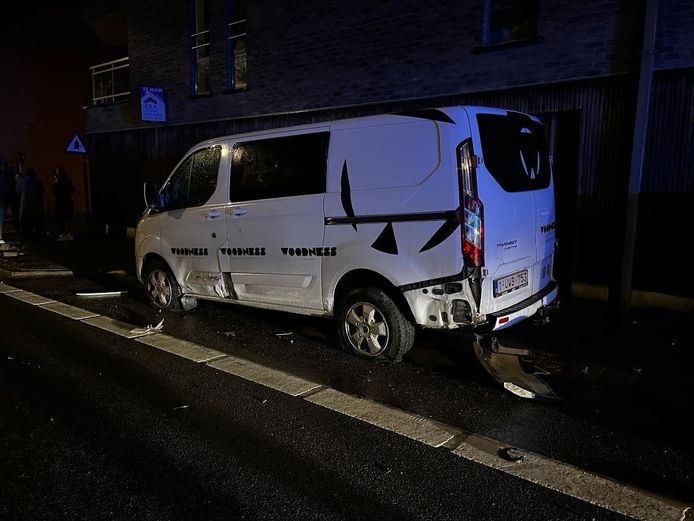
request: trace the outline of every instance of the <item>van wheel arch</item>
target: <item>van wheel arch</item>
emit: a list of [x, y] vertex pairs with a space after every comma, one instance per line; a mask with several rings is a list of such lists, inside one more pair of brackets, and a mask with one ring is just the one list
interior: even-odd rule
[[344, 274], [339, 280], [334, 290], [333, 313], [337, 304], [346, 293], [353, 289], [360, 288], [375, 287], [380, 289], [387, 293], [398, 305], [405, 316], [414, 323], [414, 316], [406, 299], [400, 290], [384, 276], [374, 271], [366, 269], [357, 269]]
[[161, 255], [151, 252], [145, 255], [142, 261], [142, 264], [140, 276], [144, 275], [146, 267], [152, 262], [159, 262], [165, 264], [168, 268], [168, 265]]
[[401, 292], [382, 275], [368, 270], [355, 270], [342, 277], [335, 290], [334, 312], [340, 346], [349, 353], [368, 358], [377, 358], [384, 361], [399, 362], [414, 344], [415, 324], [410, 308]]
[[197, 299], [182, 294], [182, 289], [167, 262], [159, 255], [155, 253], [148, 253], [143, 259], [141, 273], [141, 278], [146, 291], [151, 302], [152, 298], [147, 288], [148, 280], [147, 280], [150, 270], [155, 269], [162, 271], [166, 274], [172, 289], [172, 297], [170, 305], [162, 306], [156, 303], [153, 304], [162, 309], [168, 309], [175, 312], [182, 312], [189, 311], [197, 307]]

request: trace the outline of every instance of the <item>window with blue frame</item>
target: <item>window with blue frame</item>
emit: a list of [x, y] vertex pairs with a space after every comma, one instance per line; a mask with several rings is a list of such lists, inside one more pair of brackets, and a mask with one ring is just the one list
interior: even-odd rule
[[246, 27], [246, 4], [245, 0], [229, 0], [228, 7], [227, 66], [227, 81], [229, 90], [243, 90], [247, 88], [246, 73], [247, 72], [246, 45], [247, 34]]
[[193, 95], [203, 95], [210, 94], [211, 90], [210, 85], [210, 34], [208, 20], [207, 4], [206, 0], [189, 0], [190, 20], [190, 78], [191, 90]]
[[519, 41], [525, 41], [537, 38], [538, 0], [487, 0], [485, 31], [485, 45], [494, 45]]

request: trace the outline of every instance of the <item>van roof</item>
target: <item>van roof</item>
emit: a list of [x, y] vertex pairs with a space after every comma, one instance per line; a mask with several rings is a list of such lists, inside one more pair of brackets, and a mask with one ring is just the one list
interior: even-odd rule
[[352, 118], [347, 118], [301, 125], [287, 126], [236, 134], [230, 134], [210, 139], [197, 144], [192, 148], [197, 148], [201, 146], [207, 146], [234, 139], [241, 139], [300, 131], [337, 130], [403, 123], [414, 118], [427, 119], [447, 123], [455, 123], [456, 115], [459, 119], [461, 110], [470, 109], [476, 113], [484, 112], [497, 113], [504, 113], [510, 110], [494, 107], [461, 105], [457, 106], [437, 107], [417, 109], [392, 113]]

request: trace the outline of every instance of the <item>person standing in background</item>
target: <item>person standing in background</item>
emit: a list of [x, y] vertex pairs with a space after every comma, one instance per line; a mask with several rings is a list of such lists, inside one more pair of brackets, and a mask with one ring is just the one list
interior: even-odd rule
[[52, 190], [55, 202], [55, 217], [60, 229], [60, 234], [57, 239], [59, 241], [69, 241], [74, 239], [71, 226], [74, 210], [72, 195], [75, 191], [75, 188], [67, 174], [66, 170], [63, 166], [59, 166], [56, 170], [55, 175], [55, 181]]
[[17, 185], [17, 191], [20, 195], [19, 223], [21, 232], [21, 239], [22, 243], [37, 241], [40, 239], [42, 221], [44, 212], [43, 201], [44, 188], [40, 180], [36, 178], [36, 171], [32, 168], [28, 168], [24, 176], [21, 177]]
[[[19, 231], [19, 195], [16, 189], [20, 177], [18, 173], [15, 165], [10, 164], [6, 166], [5, 175], [5, 208], [11, 210], [11, 219], [14, 223], [15, 230]], [[9, 220], [6, 210], [5, 217], [5, 221]]]
[[4, 163], [0, 163], [0, 245], [6, 244], [3, 238], [3, 229], [6, 200], [5, 196], [6, 193], [5, 167]]

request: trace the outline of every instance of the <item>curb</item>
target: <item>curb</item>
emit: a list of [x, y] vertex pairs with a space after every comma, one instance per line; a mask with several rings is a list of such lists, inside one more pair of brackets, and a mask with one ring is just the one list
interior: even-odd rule
[[74, 273], [70, 270], [63, 267], [58, 267], [55, 269], [47, 269], [43, 270], [39, 269], [33, 270], [22, 270], [14, 271], [2, 268], [0, 268], [0, 278], [7, 279], [35, 278], [44, 277], [74, 276]]
[[[39, 265], [35, 267], [18, 268], [12, 265], [12, 261], [7, 259], [13, 259], [26, 258], [25, 253], [20, 252], [14, 247], [2, 245], [5, 247], [0, 252], [0, 264], [5, 264], [0, 266], [0, 277], [7, 279], [32, 278], [43, 277], [70, 276], [75, 275], [71, 270], [61, 265], [55, 264], [43, 267]], [[40, 261], [46, 262], [45, 260], [37, 256]]]

